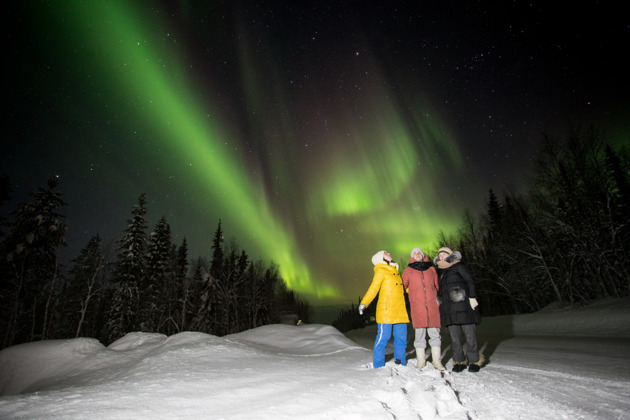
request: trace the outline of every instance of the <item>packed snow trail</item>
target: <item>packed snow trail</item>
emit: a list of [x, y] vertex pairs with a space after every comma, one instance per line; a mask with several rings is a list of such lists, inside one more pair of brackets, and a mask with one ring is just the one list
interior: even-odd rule
[[[630, 419], [630, 308], [630, 298], [602, 299], [584, 307], [551, 307], [537, 313], [524, 315], [510, 315], [485, 318], [477, 331], [479, 344], [488, 361], [479, 373], [447, 373], [447, 380], [472, 418], [487, 419], [554, 419], [558, 418], [577, 419]], [[351, 331], [345, 334], [368, 349], [372, 345], [376, 332], [373, 326]], [[450, 341], [447, 330], [442, 329], [443, 362], [449, 372], [452, 367], [449, 348]], [[409, 328], [408, 349], [413, 349], [413, 330]]]

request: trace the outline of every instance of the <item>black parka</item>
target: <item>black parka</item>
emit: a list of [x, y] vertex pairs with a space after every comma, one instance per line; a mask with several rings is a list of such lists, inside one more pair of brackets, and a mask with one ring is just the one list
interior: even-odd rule
[[474, 312], [470, 305], [469, 298], [477, 298], [474, 280], [466, 266], [459, 261], [443, 271], [440, 275], [438, 296], [440, 304], [439, 308], [442, 328], [453, 325], [479, 324], [480, 318], [477, 308]]

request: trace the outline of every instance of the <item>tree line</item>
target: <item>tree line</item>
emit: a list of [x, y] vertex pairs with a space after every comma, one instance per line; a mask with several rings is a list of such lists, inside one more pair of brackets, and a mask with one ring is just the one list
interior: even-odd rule
[[552, 303], [567, 304], [583, 304], [597, 298], [629, 296], [630, 292], [630, 273], [628, 257], [630, 242], [630, 156], [627, 147], [614, 148], [592, 128], [581, 132], [573, 129], [564, 140], [545, 136], [542, 140], [530, 188], [524, 195], [509, 191], [500, 198], [490, 189], [486, 202], [485, 213], [476, 218], [466, 211], [457, 234], [439, 242], [456, 244], [476, 279], [481, 310], [490, 315], [534, 312]]
[[[571, 130], [564, 139], [546, 136], [542, 138], [533, 174], [522, 174], [531, 181], [526, 192], [507, 191], [500, 199], [490, 188], [482, 213], [476, 216], [466, 209], [455, 233], [447, 235], [442, 232], [427, 253], [433, 257], [439, 248], [446, 245], [462, 252], [464, 262], [475, 277], [480, 311], [486, 316], [535, 312], [550, 304], [584, 304], [595, 298], [630, 296], [630, 273], [628, 254], [630, 246], [630, 153], [625, 145], [615, 150], [605, 138], [591, 128], [583, 131]], [[342, 331], [366, 326], [366, 316], [360, 317], [353, 304], [349, 309], [343, 310], [332, 324]]]
[[[2, 229], [0, 271], [0, 348], [30, 341], [88, 336], [109, 344], [131, 331], [152, 332], [169, 335], [184, 331], [196, 331], [221, 336], [281, 321], [287, 313], [308, 323], [312, 310], [309, 303], [287, 288], [275, 264], [252, 259], [233, 241], [225, 243], [220, 219], [212, 241], [210, 257], [189, 258], [186, 239], [178, 246], [172, 242], [170, 227], [163, 216], [149, 233], [146, 217], [146, 195], [141, 194], [113, 254], [103, 243], [99, 235], [93, 236], [72, 262], [66, 273], [60, 261], [60, 251], [65, 244], [68, 227], [63, 221], [62, 211], [66, 204], [57, 189], [58, 179], [52, 178], [27, 201], [18, 205], [9, 218], [0, 219]], [[6, 203], [10, 195], [9, 178], [3, 175], [0, 179], [0, 205]]]

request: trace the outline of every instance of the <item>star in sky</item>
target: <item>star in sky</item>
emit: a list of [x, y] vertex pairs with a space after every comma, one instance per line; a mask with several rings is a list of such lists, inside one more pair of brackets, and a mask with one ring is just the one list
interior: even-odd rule
[[454, 232], [464, 210], [481, 211], [489, 189], [524, 189], [535, 158], [537, 143], [543, 133], [560, 135], [573, 123], [602, 124], [614, 138], [626, 138], [628, 81], [623, 65], [630, 31], [618, 6], [591, 1], [561, 8], [547, 2], [458, 2], [397, 2], [295, 3], [260, 1], [220, 2], [22, 3], [11, 6], [8, 40], [10, 47], [9, 140], [2, 145], [2, 167], [12, 179], [16, 200], [23, 200], [52, 174], [58, 174], [67, 203], [70, 259], [97, 233], [114, 244], [140, 194], [148, 194], [148, 217], [153, 225], [164, 214], [178, 243], [186, 237], [193, 257], [211, 254], [211, 238], [220, 218], [225, 232], [253, 257], [276, 262], [285, 280], [294, 289], [316, 300], [354, 301], [372, 278], [371, 254], [386, 248], [403, 264], [412, 247], [432, 248], [440, 232]]

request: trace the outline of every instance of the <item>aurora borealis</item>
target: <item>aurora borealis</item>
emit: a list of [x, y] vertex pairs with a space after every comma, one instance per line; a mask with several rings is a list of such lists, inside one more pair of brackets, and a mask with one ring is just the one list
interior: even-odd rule
[[95, 233], [114, 241], [121, 232], [140, 193], [147, 193], [150, 227], [164, 214], [178, 243], [187, 238], [191, 256], [211, 255], [211, 239], [220, 218], [228, 241], [233, 238], [251, 257], [276, 262], [289, 286], [313, 301], [355, 302], [372, 280], [371, 255], [383, 248], [404, 264], [412, 247], [432, 248], [440, 232], [452, 233], [465, 209], [481, 210], [489, 189], [521, 188], [525, 183], [541, 132], [560, 134], [572, 122], [602, 123], [613, 134], [627, 132], [627, 80], [620, 63], [628, 45], [628, 26], [610, 9], [591, 1], [568, 22], [561, 11], [530, 2], [492, 9], [484, 2], [462, 2], [458, 6], [370, 2], [233, 2], [33, 2], [13, 6], [8, 39], [10, 64], [9, 139], [2, 147], [2, 170], [10, 175], [17, 200], [43, 185], [49, 176], [58, 175], [67, 204], [68, 241], [76, 253]]

